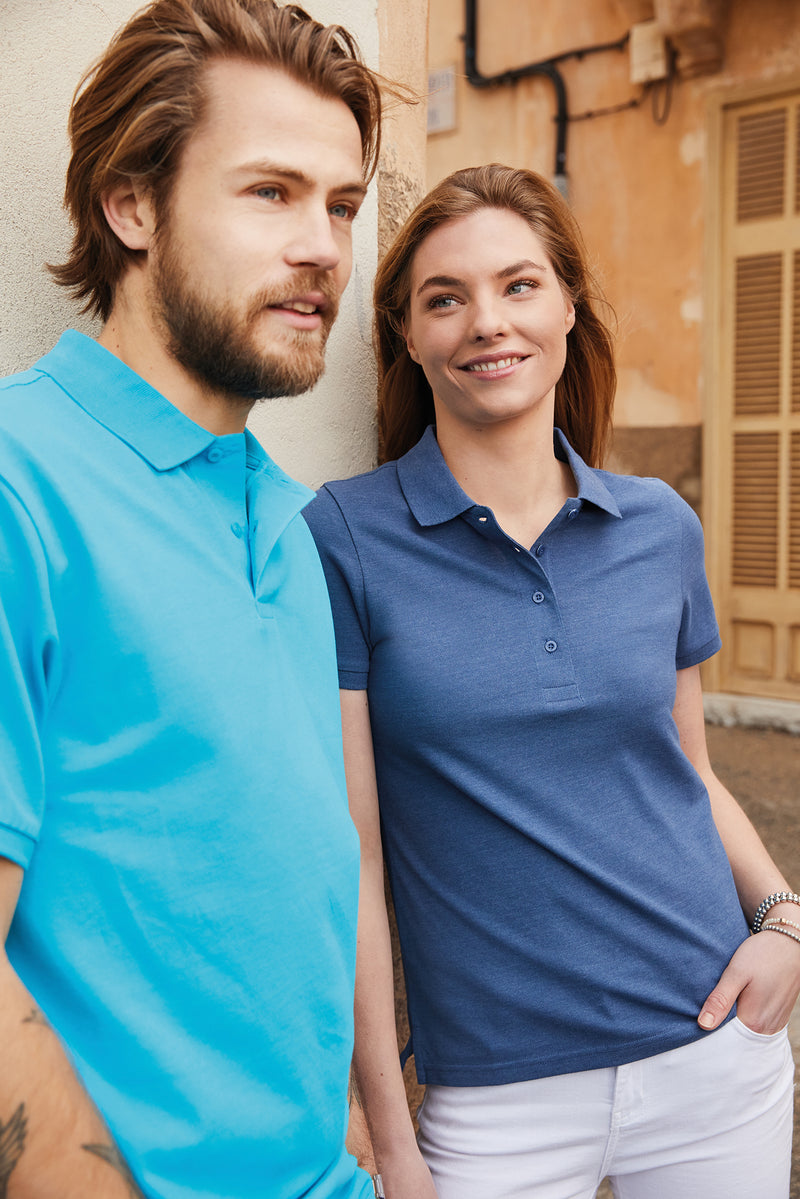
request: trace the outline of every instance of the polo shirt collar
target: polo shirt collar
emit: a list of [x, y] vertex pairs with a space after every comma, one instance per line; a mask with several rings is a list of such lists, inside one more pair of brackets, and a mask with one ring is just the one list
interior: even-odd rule
[[588, 502], [618, 518], [622, 515], [615, 498], [603, 480], [601, 472], [588, 466], [572, 447], [561, 430], [554, 428], [554, 445], [556, 456], [567, 462], [571, 469], [578, 485], [578, 499]]
[[63, 334], [56, 346], [35, 365], [37, 369], [50, 376], [80, 406], [96, 420], [127, 444], [159, 471], [169, 470], [186, 462], [205, 450], [216, 440], [215, 435], [192, 421], [116, 356], [92, 339], [71, 329]]
[[[437, 442], [433, 426], [428, 426], [420, 441], [396, 463], [398, 479], [405, 498], [414, 517], [424, 527], [444, 523], [475, 507], [475, 503], [462, 489], [447, 466]], [[568, 462], [577, 482], [579, 500], [591, 503], [616, 517], [621, 516], [617, 503], [597, 472], [590, 468], [572, 448], [560, 430], [554, 429], [554, 445], [557, 456]]]

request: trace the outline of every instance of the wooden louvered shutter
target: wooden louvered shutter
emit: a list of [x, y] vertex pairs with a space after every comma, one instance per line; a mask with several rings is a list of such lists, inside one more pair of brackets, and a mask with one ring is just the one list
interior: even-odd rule
[[718, 410], [709, 421], [706, 436], [720, 439], [714, 459], [715, 520], [706, 537], [718, 539], [720, 568], [716, 597], [724, 644], [717, 683], [725, 691], [800, 700], [800, 152], [800, 94], [727, 107], [723, 117], [723, 182], [720, 194], [722, 230]]

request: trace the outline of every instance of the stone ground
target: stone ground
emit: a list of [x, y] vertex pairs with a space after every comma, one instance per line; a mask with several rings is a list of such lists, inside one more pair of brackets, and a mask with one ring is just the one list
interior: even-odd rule
[[[771, 854], [793, 888], [800, 891], [800, 738], [781, 731], [709, 726], [707, 731], [710, 754], [716, 772], [738, 799], [757, 828]], [[797, 1113], [790, 1199], [800, 1199], [800, 1132]], [[800, 1003], [790, 1024], [790, 1032], [800, 1080]], [[598, 1199], [611, 1199], [610, 1187], [605, 1182], [598, 1193]], [[680, 1196], [665, 1196], [664, 1199], [680, 1199]]]

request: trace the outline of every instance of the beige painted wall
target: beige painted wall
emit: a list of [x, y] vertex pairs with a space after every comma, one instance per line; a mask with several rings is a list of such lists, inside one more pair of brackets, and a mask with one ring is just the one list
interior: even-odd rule
[[[50, 348], [65, 327], [73, 326], [91, 334], [92, 326], [44, 271], [43, 262], [62, 260], [70, 234], [61, 203], [68, 152], [65, 131], [72, 90], [85, 67], [103, 50], [114, 30], [141, 6], [139, 0], [59, 0], [59, 4], [40, 4], [25, 0], [2, 0], [0, 7], [0, 107], [3, 113], [3, 138], [0, 147], [0, 279], [3, 300], [0, 310], [0, 374], [25, 368]], [[355, 271], [329, 346], [327, 375], [308, 396], [260, 405], [251, 418], [252, 428], [281, 466], [310, 484], [368, 468], [374, 461], [374, 374], [370, 342], [370, 290], [377, 257], [377, 188], [374, 183], [355, 229]], [[338, 21], [356, 32], [368, 63], [379, 65], [379, 35], [375, 0], [307, 0], [310, 12], [324, 22]]]
[[[721, 72], [675, 83], [667, 124], [654, 123], [649, 98], [637, 109], [569, 124], [567, 150], [570, 198], [619, 323], [618, 361], [621, 374], [615, 419], [619, 426], [698, 426], [703, 418], [703, 287], [707, 98], [721, 89], [795, 74], [800, 60], [800, 4], [795, 0], [728, 0]], [[457, 130], [431, 136], [428, 148], [428, 185], [462, 165], [493, 160], [531, 168], [552, 177], [555, 143], [553, 87], [540, 77], [489, 91], [473, 89], [462, 76], [457, 83]], [[629, 28], [622, 3], [604, 0], [479, 0], [478, 67], [485, 76], [584, 45], [616, 40]], [[612, 52], [562, 64], [571, 114], [625, 102], [642, 90], [629, 82], [628, 51]], [[463, 73], [463, 0], [430, 0], [430, 68], [454, 65]]]

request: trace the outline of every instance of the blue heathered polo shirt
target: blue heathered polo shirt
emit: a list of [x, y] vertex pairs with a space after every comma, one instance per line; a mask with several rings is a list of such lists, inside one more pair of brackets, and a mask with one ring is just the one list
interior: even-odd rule
[[324, 580], [312, 539], [298, 513], [312, 493], [280, 472], [249, 433], [217, 437], [190, 421], [103, 347], [70, 332], [33, 369], [0, 385], [0, 853], [28, 868], [7, 947], [12, 963], [59, 1033], [147, 1195], [161, 1199], [363, 1199], [373, 1188], [343, 1149], [352, 1030], [358, 848], [344, 793], [333, 638]]
[[747, 931], [704, 786], [681, 750], [672, 716], [677, 672], [717, 652], [719, 637], [704, 573], [702, 531], [690, 508], [663, 482], [592, 471], [558, 435], [557, 451], [571, 466], [579, 488], [532, 547], [520, 546], [500, 529], [490, 509], [472, 503], [448, 470], [431, 429], [406, 456], [369, 474], [327, 485], [304, 513], [321, 552], [333, 604], [341, 687], [367, 690], [374, 738], [384, 841], [402, 946], [416, 1067], [420, 1080], [445, 1085], [490, 1085], [630, 1062], [702, 1037], [695, 1020], [701, 1005]]

